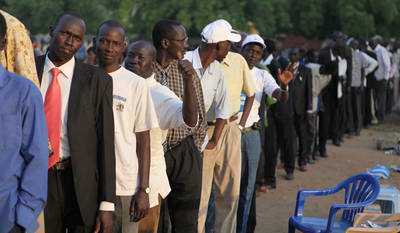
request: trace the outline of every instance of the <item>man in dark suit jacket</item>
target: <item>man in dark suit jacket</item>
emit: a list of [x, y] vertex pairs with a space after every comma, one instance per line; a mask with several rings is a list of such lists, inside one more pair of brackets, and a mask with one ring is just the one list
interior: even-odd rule
[[310, 155], [306, 155], [306, 147], [307, 139], [306, 141], [307, 123], [307, 113], [312, 112], [312, 77], [311, 70], [303, 65], [299, 63], [300, 56], [298, 48], [291, 50], [289, 55], [290, 61], [294, 68], [294, 79], [290, 82], [289, 87], [289, 103], [290, 113], [292, 116], [295, 132], [296, 132], [295, 139], [298, 139], [298, 163], [300, 171], [306, 172], [307, 170], [306, 166], [308, 161], [310, 161]]
[[[48, 125], [49, 137], [49, 148], [50, 154], [49, 161], [48, 201], [45, 210], [45, 227], [47, 233], [65, 233], [66, 229], [73, 233], [82, 233], [103, 232], [111, 232], [115, 197], [115, 165], [114, 142], [114, 125], [112, 107], [112, 79], [101, 70], [93, 66], [87, 65], [75, 59], [74, 54], [81, 47], [85, 30], [85, 23], [81, 17], [69, 11], [58, 18], [54, 27], [49, 28], [51, 38], [48, 53], [44, 56], [38, 57], [36, 62], [37, 70], [45, 103], [46, 120]], [[62, 111], [56, 118], [61, 119], [57, 126], [48, 114], [53, 113], [54, 108]], [[54, 130], [59, 133], [58, 142], [49, 135], [54, 135]], [[51, 98], [58, 99], [58, 105], [50, 101]], [[53, 70], [59, 70], [56, 75]], [[58, 90], [55, 95], [53, 90]]]
[[[332, 41], [331, 45], [327, 47], [322, 49], [319, 54], [318, 63], [325, 67], [325, 69], [321, 70], [321, 74], [328, 75], [332, 75], [331, 81], [329, 83], [321, 92], [320, 102], [319, 103], [320, 107], [319, 118], [319, 152], [321, 157], [327, 157], [326, 146], [327, 141], [330, 128], [337, 124], [338, 118], [336, 109], [338, 105], [338, 99], [337, 95], [338, 91], [338, 84], [339, 80], [338, 75], [338, 67], [337, 54], [335, 50], [333, 49], [335, 42]], [[336, 138], [335, 134], [333, 138]]]

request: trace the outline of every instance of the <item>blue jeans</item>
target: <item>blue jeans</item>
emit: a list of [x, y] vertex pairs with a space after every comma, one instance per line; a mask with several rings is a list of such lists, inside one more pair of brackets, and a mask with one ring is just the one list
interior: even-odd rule
[[248, 218], [250, 210], [252, 198], [254, 193], [257, 173], [258, 163], [260, 158], [261, 150], [261, 145], [260, 134], [258, 130], [253, 129], [242, 134], [241, 140], [242, 160], [242, 170], [240, 190], [240, 195], [238, 211], [237, 218], [237, 233], [246, 233], [247, 227]]

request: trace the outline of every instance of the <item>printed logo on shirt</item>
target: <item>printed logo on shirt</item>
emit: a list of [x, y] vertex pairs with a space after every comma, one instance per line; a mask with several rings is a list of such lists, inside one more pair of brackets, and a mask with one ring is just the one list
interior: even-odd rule
[[113, 95], [114, 103], [116, 110], [122, 112], [124, 109], [124, 102], [126, 102], [126, 98], [118, 95]]

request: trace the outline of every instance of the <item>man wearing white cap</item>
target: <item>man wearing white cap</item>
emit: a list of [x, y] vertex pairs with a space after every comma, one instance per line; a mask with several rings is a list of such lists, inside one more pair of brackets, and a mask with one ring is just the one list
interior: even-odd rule
[[255, 67], [261, 60], [263, 52], [266, 46], [263, 39], [259, 35], [253, 34], [247, 36], [242, 43], [242, 54], [246, 60], [250, 70], [252, 80], [255, 82], [255, 98], [244, 129], [242, 131], [242, 175], [240, 191], [240, 195], [237, 225], [237, 233], [245, 233], [247, 229], [247, 223], [256, 180], [257, 169], [261, 151], [261, 144], [259, 130], [258, 131], [260, 117], [258, 113], [261, 103], [262, 95], [265, 94], [280, 101], [286, 101], [288, 97], [287, 87], [289, 82], [294, 78], [290, 70], [279, 74], [279, 79], [281, 87], [277, 84], [274, 78], [265, 70]]
[[208, 132], [210, 139], [204, 152], [203, 161], [202, 188], [198, 224], [198, 232], [205, 232], [205, 221], [207, 216], [208, 204], [212, 186], [214, 180], [216, 191], [216, 218], [215, 231], [220, 233], [231, 232], [236, 232], [236, 217], [240, 188], [240, 170], [241, 166], [240, 159], [240, 130], [234, 120], [230, 119], [232, 115], [231, 106], [229, 95], [223, 69], [219, 63], [223, 61], [230, 49], [230, 42], [237, 42], [241, 40], [240, 35], [232, 32], [232, 28], [228, 22], [224, 20], [216, 20], [205, 27], [201, 33], [202, 41], [200, 47], [193, 51], [186, 53], [185, 58], [192, 62], [193, 66], [201, 80], [205, 101], [205, 105], [208, 116], [209, 127]]

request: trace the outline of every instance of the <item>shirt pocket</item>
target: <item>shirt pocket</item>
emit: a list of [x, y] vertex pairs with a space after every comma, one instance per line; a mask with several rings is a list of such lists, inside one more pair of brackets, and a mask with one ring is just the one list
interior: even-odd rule
[[18, 149], [19, 150], [20, 145], [21, 145], [22, 133], [21, 115], [12, 113], [0, 113], [0, 150], [8, 150], [14, 148]]

